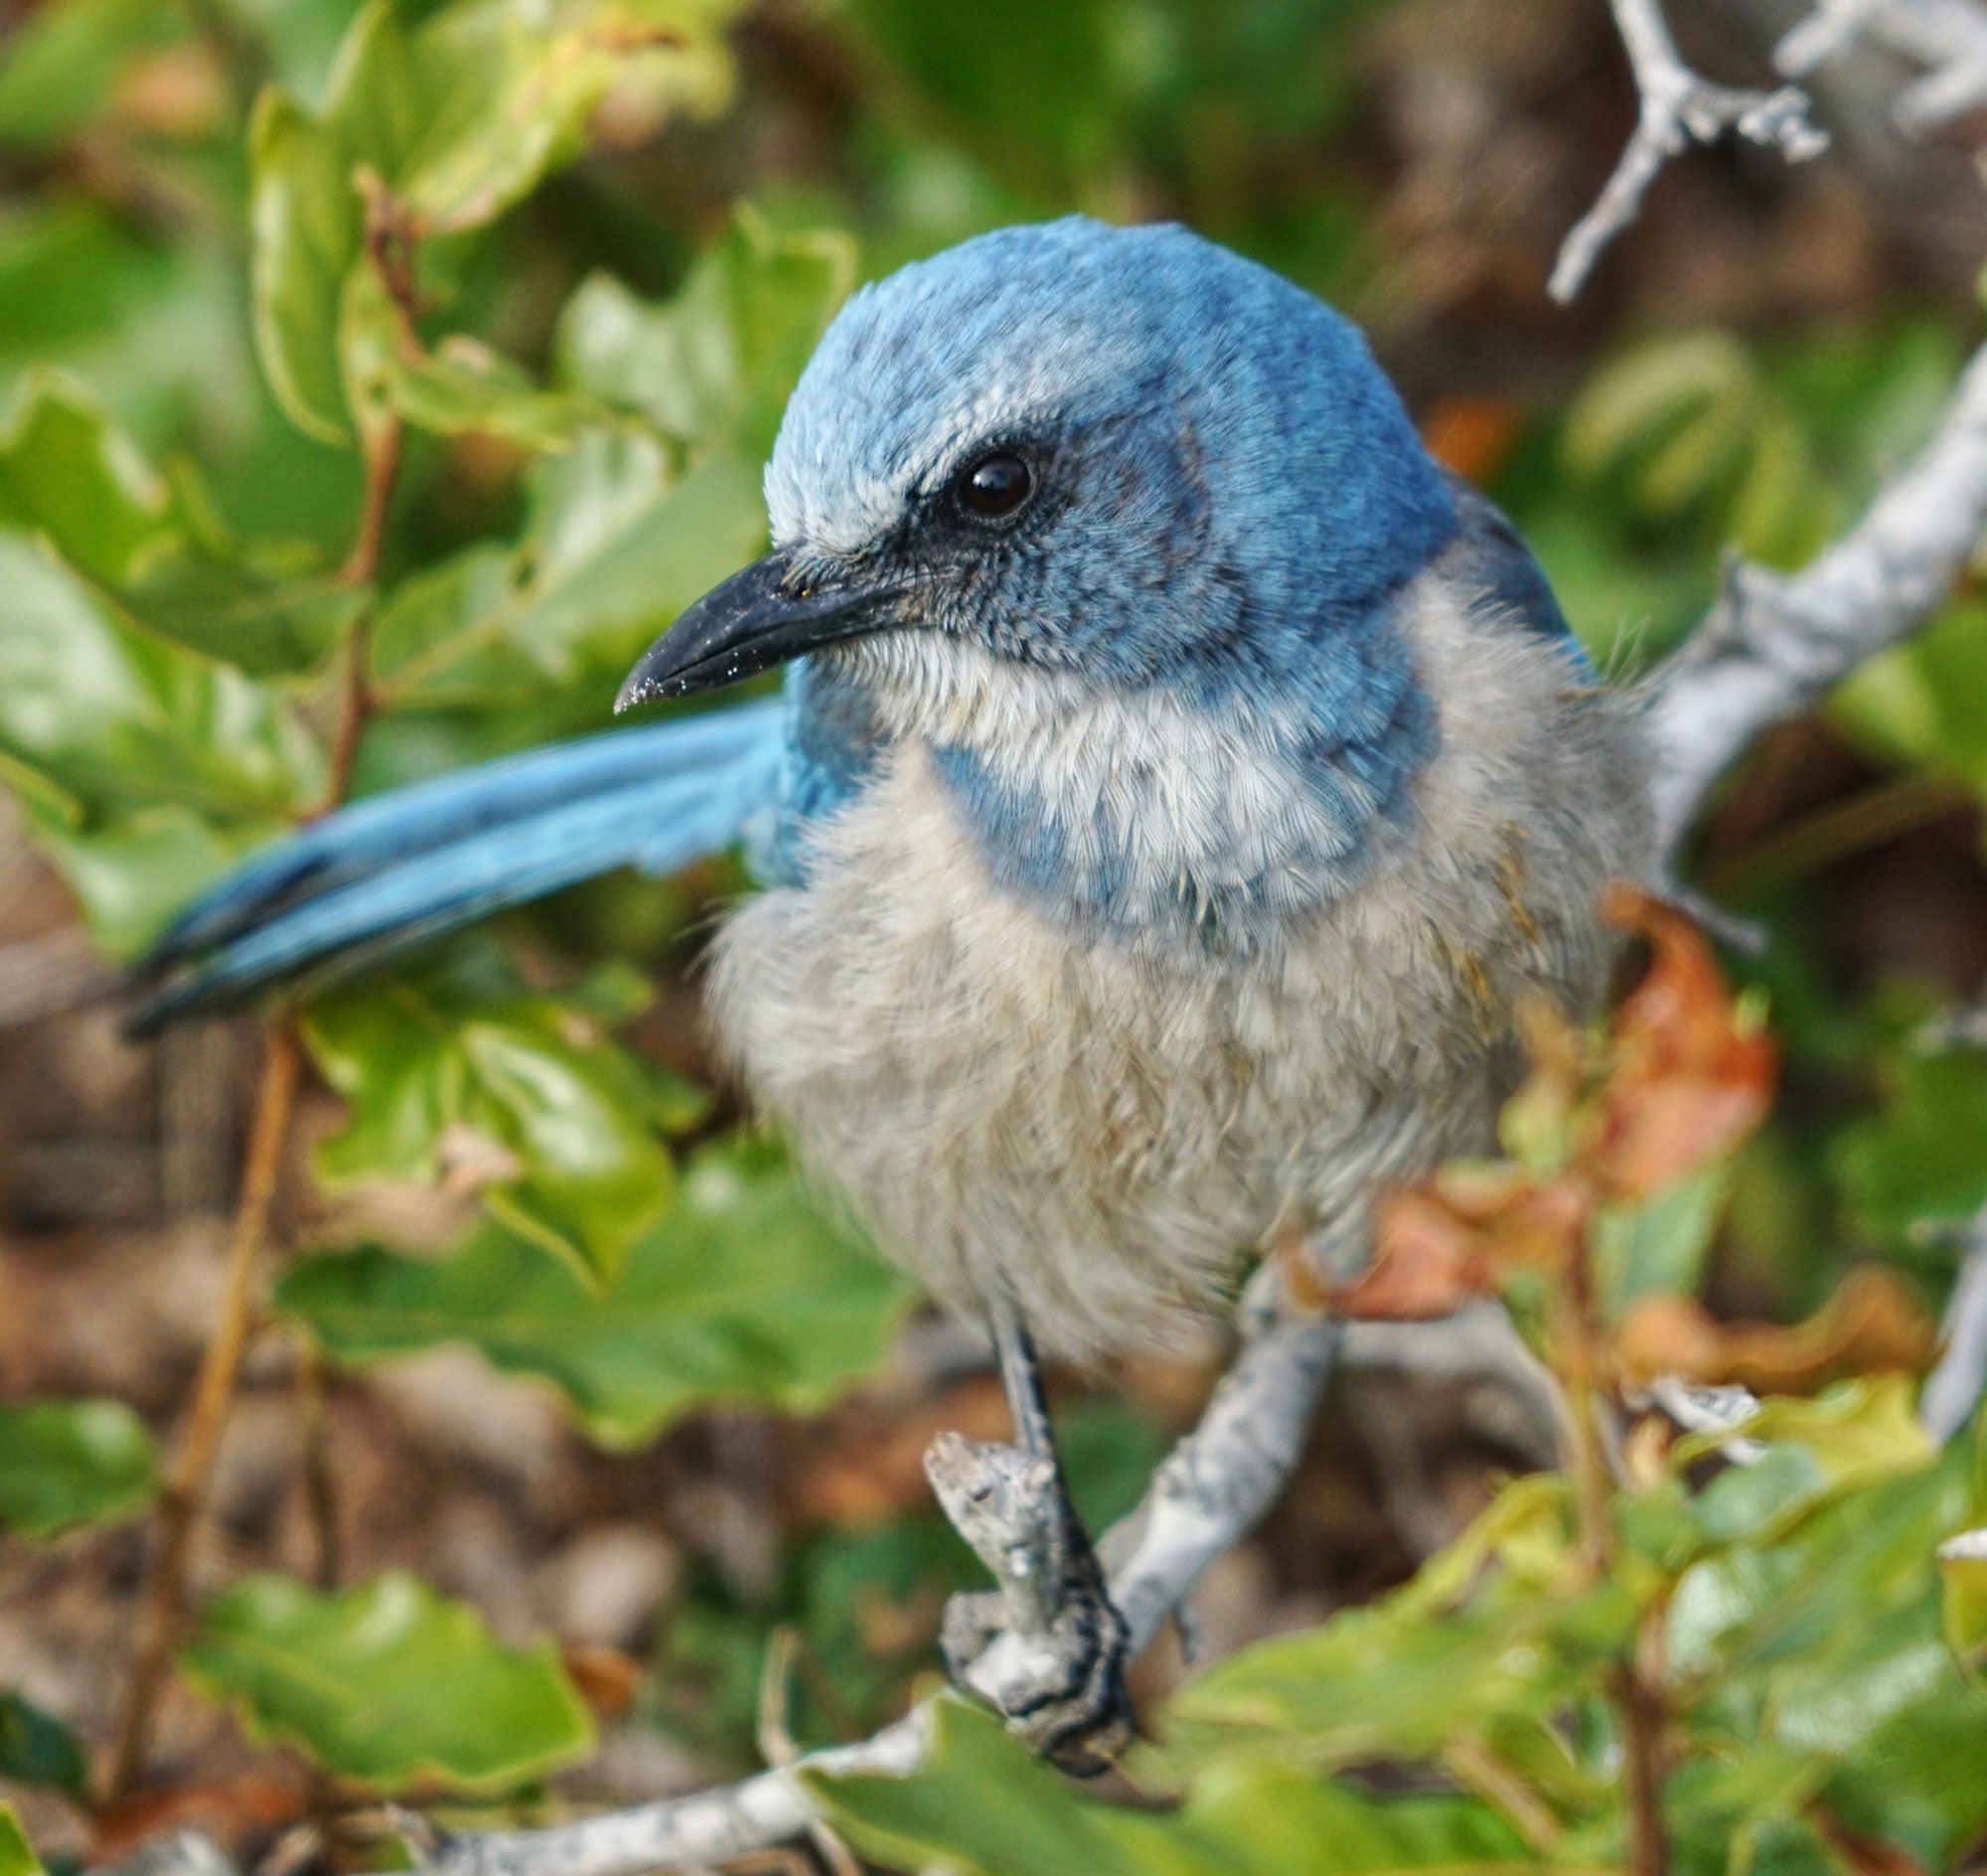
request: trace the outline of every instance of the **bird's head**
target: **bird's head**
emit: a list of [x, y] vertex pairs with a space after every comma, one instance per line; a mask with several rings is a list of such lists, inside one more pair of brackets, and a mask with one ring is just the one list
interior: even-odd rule
[[1176, 227], [1115, 228], [1077, 218], [981, 235], [858, 292], [832, 324], [791, 398], [765, 479], [775, 549], [688, 610], [631, 673], [620, 704], [710, 689], [833, 644], [904, 669], [970, 652], [982, 668], [1010, 663], [1122, 687], [1285, 668], [1369, 619], [1450, 539], [1455, 520], [1446, 487], [1355, 327], [1274, 273]]

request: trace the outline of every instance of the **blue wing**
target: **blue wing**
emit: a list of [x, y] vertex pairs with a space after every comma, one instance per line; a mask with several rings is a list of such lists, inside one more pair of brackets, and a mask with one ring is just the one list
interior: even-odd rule
[[556, 744], [364, 801], [332, 815], [244, 862], [188, 909], [161, 939], [144, 967], [152, 973], [182, 972], [142, 1004], [129, 1027], [144, 1034], [189, 1012], [237, 1002], [263, 986], [317, 967], [339, 976], [400, 948], [625, 864], [662, 874], [728, 846], [794, 787], [787, 703], [775, 700], [738, 708]]
[[1458, 475], [1444, 471], [1457, 515], [1458, 534], [1443, 553], [1443, 572], [1478, 591], [1516, 627], [1550, 641], [1564, 643], [1587, 677], [1595, 676], [1590, 660], [1567, 622], [1542, 568], [1513, 525], [1493, 503]]

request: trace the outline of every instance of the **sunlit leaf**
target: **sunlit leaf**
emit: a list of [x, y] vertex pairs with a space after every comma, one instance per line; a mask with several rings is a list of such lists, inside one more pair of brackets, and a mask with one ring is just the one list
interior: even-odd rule
[[586, 1283], [612, 1283], [634, 1242], [668, 1209], [674, 1185], [673, 1162], [656, 1135], [668, 1095], [641, 1059], [610, 1040], [590, 1015], [547, 998], [465, 999], [436, 979], [348, 990], [313, 1002], [305, 1033], [326, 1078], [354, 1104], [349, 1126], [322, 1144], [316, 1166], [331, 1184], [374, 1175], [449, 1180], [479, 1192], [487, 1208], [506, 1225], [568, 1262]]
[[0, 439], [0, 528], [48, 536], [70, 560], [85, 572], [114, 582], [130, 575], [134, 558], [173, 534], [168, 487], [80, 386], [54, 373], [36, 372], [26, 381], [13, 419]]
[[0, 1800], [0, 1876], [46, 1876], [43, 1866], [28, 1840], [13, 1805]]
[[[597, 514], [562, 513], [557, 538], [533, 554], [509, 555], [486, 545], [468, 549], [402, 591], [380, 620], [374, 664], [383, 692], [400, 704], [487, 702], [569, 682], [580, 669], [621, 670], [687, 606], [755, 553], [764, 542], [764, 515], [755, 472], [728, 451], [708, 459], [671, 488], [656, 461], [622, 455], [634, 483], [590, 478], [573, 500], [600, 508]], [[582, 439], [579, 454], [590, 461], [596, 452]]]
[[43, 1401], [0, 1407], [0, 1526], [35, 1539], [49, 1539], [77, 1526], [123, 1518], [147, 1503], [158, 1485], [152, 1438], [134, 1412], [112, 1400]]
[[[728, 59], [713, 30], [724, 9], [663, 0], [566, 0], [541, 8], [517, 0], [458, 0], [411, 22], [388, 0], [375, 0], [358, 15], [341, 49], [321, 109], [312, 110], [279, 88], [264, 92], [252, 129], [255, 322], [265, 369], [286, 412], [309, 433], [336, 442], [351, 435], [344, 348], [350, 280], [368, 261], [363, 187], [391, 202], [405, 232], [416, 237], [458, 233], [487, 225], [579, 150], [588, 115], [619, 84], [639, 87], [658, 111], [714, 109], [729, 92]], [[411, 391], [431, 415], [454, 408], [476, 388], [445, 369], [439, 383], [416, 382]]]
[[908, 1287], [810, 1199], [798, 1174], [756, 1149], [708, 1152], [691, 1166], [670, 1214], [635, 1245], [613, 1289], [590, 1296], [566, 1270], [509, 1231], [488, 1227], [446, 1261], [397, 1257], [378, 1248], [299, 1260], [279, 1285], [278, 1300], [343, 1360], [366, 1362], [454, 1340], [469, 1343], [505, 1371], [545, 1378], [561, 1388], [594, 1438], [619, 1446], [640, 1444], [696, 1403], [744, 1398], [802, 1411], [818, 1408], [882, 1357], [908, 1303]]
[[1634, 1599], [1622, 1582], [1582, 1582], [1563, 1481], [1525, 1481], [1508, 1488], [1450, 1551], [1431, 1559], [1413, 1583], [1370, 1605], [1342, 1611], [1315, 1629], [1256, 1644], [1215, 1665], [1176, 1694], [1165, 1730], [1168, 1762], [1196, 1766], [1263, 1749], [1299, 1751], [1310, 1764], [1343, 1765], [1384, 1753], [1421, 1757], [1476, 1735], [1493, 1722], [1537, 1721], [1553, 1714], [1627, 1644], [1637, 1615]]
[[593, 1744], [593, 1723], [549, 1642], [519, 1650], [497, 1643], [473, 1609], [444, 1598], [411, 1574], [391, 1572], [339, 1594], [321, 1594], [290, 1578], [265, 1574], [237, 1582], [208, 1605], [180, 1660], [203, 1692], [236, 1706], [254, 1738], [296, 1744], [329, 1771], [392, 1792], [433, 1779], [467, 1790], [501, 1791], [585, 1754]]
[[1937, 1550], [1942, 1583], [1945, 1634], [1960, 1663], [1976, 1671], [1987, 1664], [1987, 1530], [1973, 1528], [1945, 1540]]
[[[1914, 1379], [1896, 1373], [1841, 1383], [1811, 1400], [1784, 1398], [1765, 1401], [1746, 1426], [1747, 1435], [1766, 1449], [1758, 1463], [1728, 1470], [1708, 1485], [1697, 1501], [1700, 1522], [1715, 1539], [1760, 1541], [1784, 1532], [1823, 1505], [1862, 1486], [1918, 1473], [1931, 1465], [1936, 1451], [1914, 1415]], [[1715, 1435], [1700, 1435], [1678, 1447], [1678, 1464], [1716, 1444]]]

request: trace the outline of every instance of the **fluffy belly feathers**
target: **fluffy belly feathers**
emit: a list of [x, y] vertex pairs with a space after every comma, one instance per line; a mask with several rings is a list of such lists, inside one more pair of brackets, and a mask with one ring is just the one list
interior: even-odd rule
[[[741, 906], [718, 938], [712, 992], [716, 1029], [757, 1102], [790, 1129], [807, 1168], [844, 1196], [884, 1248], [950, 1307], [979, 1316], [999, 1302], [1017, 1309], [1046, 1346], [1075, 1356], [1165, 1340], [1220, 1297], [1244, 1257], [1274, 1230], [1298, 1223], [1334, 1264], [1357, 1258], [1370, 1199], [1382, 1185], [1489, 1144], [1498, 1103], [1522, 1070], [1511, 1008], [1531, 988], [1584, 1012], [1602, 992], [1611, 949], [1592, 910], [1605, 878], [1638, 865], [1643, 825], [1633, 725], [1615, 699], [1571, 695], [1516, 747], [1459, 736], [1422, 779], [1415, 833], [1354, 889], [1247, 956], [1152, 958], [1072, 936], [1031, 905], [997, 891], [920, 745], [904, 743], [819, 837], [807, 887], [774, 890]], [[1500, 663], [1543, 654], [1521, 646], [1490, 659], [1486, 682]]]

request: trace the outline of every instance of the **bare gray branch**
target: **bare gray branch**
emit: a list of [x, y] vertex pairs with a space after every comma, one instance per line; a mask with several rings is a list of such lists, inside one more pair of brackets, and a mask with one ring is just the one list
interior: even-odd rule
[[1861, 35], [1926, 68], [1925, 76], [1905, 89], [1894, 108], [1900, 128], [1918, 136], [1987, 101], [1987, 10], [1976, 0], [1820, 0], [1813, 13], [1782, 38], [1773, 55], [1778, 71], [1796, 78], [1845, 51]]
[[1664, 855], [1672, 854], [1713, 783], [1762, 728], [1810, 709], [1847, 673], [1906, 638], [1936, 610], [1973, 552], [1987, 522], [1987, 347], [1968, 365], [1934, 434], [1918, 456], [1887, 484], [1858, 523], [1799, 571], [1785, 576], [1737, 560], [1729, 567], [1724, 594], [1682, 647], [1654, 676], [1650, 689], [1657, 821]]
[[1666, 163], [1694, 143], [1710, 144], [1730, 130], [1750, 142], [1778, 149], [1789, 162], [1807, 161], [1827, 148], [1827, 135], [1809, 120], [1809, 99], [1792, 84], [1769, 92], [1717, 84], [1682, 63], [1658, 0], [1609, 0], [1641, 98], [1637, 125], [1595, 205], [1566, 236], [1547, 289], [1562, 304], [1576, 298], [1605, 247], [1637, 217], [1646, 192]]

